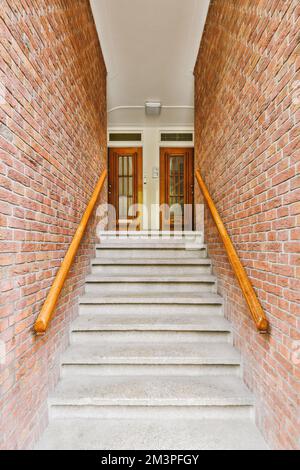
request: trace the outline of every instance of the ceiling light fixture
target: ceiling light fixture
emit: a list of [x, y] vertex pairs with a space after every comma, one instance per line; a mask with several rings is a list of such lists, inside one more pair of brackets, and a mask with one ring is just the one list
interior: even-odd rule
[[145, 107], [146, 115], [149, 116], [159, 116], [161, 113], [162, 106], [161, 102], [150, 102], [150, 101], [145, 103]]

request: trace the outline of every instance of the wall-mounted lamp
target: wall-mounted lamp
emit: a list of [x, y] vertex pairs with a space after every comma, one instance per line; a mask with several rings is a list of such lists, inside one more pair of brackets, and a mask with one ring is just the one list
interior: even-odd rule
[[161, 113], [162, 106], [160, 102], [147, 102], [145, 103], [145, 107], [146, 115], [149, 116], [159, 116]]

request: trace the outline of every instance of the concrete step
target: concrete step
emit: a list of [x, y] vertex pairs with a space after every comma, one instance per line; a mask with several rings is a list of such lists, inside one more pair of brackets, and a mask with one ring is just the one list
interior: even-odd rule
[[166, 344], [152, 343], [148, 344], [138, 343], [129, 343], [125, 342], [116, 344], [95, 344], [71, 346], [63, 356], [62, 364], [135, 364], [224, 364], [240, 364], [240, 357], [237, 351], [230, 345], [225, 343], [213, 344], [208, 344], [182, 343], [179, 347], [177, 343]]
[[183, 236], [181, 232], [177, 232], [177, 235], [172, 235], [168, 232], [164, 232], [164, 234], [159, 234], [149, 235], [145, 234], [141, 236], [132, 235], [108, 236], [102, 236], [99, 240], [99, 244], [110, 244], [117, 245], [125, 243], [130, 245], [131, 244], [145, 245], [149, 246], [164, 245], [176, 246], [178, 244], [203, 244], [203, 234], [195, 235], [187, 235]]
[[111, 275], [116, 274], [126, 276], [133, 276], [160, 275], [160, 277], [179, 274], [183, 275], [210, 274], [212, 269], [210, 260], [206, 258], [168, 259], [162, 259], [158, 258], [150, 259], [143, 259], [145, 258], [136, 259], [116, 258], [106, 259], [102, 258], [97, 258], [92, 261], [92, 274], [104, 274]]
[[124, 293], [127, 295], [133, 293], [160, 293], [161, 291], [173, 293], [179, 293], [216, 292], [216, 278], [211, 275], [200, 274], [192, 276], [175, 275], [171, 276], [157, 276], [153, 275], [141, 276], [125, 276], [115, 275], [111, 276], [99, 275], [91, 275], [87, 276], [85, 286], [85, 292], [88, 294], [99, 294], [112, 295]]
[[141, 231], [102, 231], [98, 233], [101, 240], [103, 239], [128, 238], [144, 239], [146, 238], [155, 239], [159, 238], [160, 239], [170, 239], [168, 238], [175, 239], [190, 238], [194, 239], [203, 237], [203, 232], [199, 231], [169, 231], [147, 230], [143, 230]]
[[180, 247], [184, 248], [185, 246], [198, 247], [204, 244], [204, 237], [175, 237], [177, 236], [172, 237], [168, 236], [160, 237], [149, 237], [146, 236], [142, 237], [115, 237], [117, 238], [109, 237], [101, 237], [97, 242], [98, 245], [110, 245], [117, 248], [121, 245], [135, 246], [139, 247], [144, 245], [149, 248], [153, 247], [162, 248], [166, 246], [170, 248], [174, 247], [175, 248]]
[[249, 391], [239, 377], [222, 377], [214, 376], [190, 377], [150, 376], [146, 377], [138, 376], [103, 377], [89, 376], [76, 376], [62, 379], [49, 401], [52, 418], [59, 418], [117, 418], [124, 419], [151, 418], [156, 417], [173, 418], [180, 417], [185, 418], [198, 416], [200, 418], [215, 419], [216, 417], [226, 419], [251, 417], [253, 409], [253, 398]]
[[185, 315], [189, 315], [193, 313], [203, 314], [208, 314], [213, 313], [222, 315], [223, 300], [221, 296], [211, 292], [189, 293], [186, 295], [183, 293], [168, 293], [162, 292], [156, 293], [152, 293], [148, 291], [137, 294], [121, 295], [98, 295], [86, 294], [80, 298], [80, 314], [110, 313], [122, 313], [126, 314], [135, 313], [165, 313], [167, 312]]
[[71, 339], [72, 343], [87, 343], [99, 341], [116, 342], [124, 341], [133, 342], [172, 342], [176, 341], [185, 342], [227, 342], [231, 339], [230, 326], [228, 322], [222, 317], [218, 315], [203, 315], [193, 314], [186, 316], [166, 312], [157, 314], [133, 313], [128, 315], [120, 314], [100, 314], [82, 315], [77, 318], [72, 327]]
[[241, 371], [240, 364], [229, 364], [225, 365], [219, 364], [75, 364], [62, 364], [61, 373], [61, 377], [90, 376], [103, 376], [101, 377], [126, 375], [127, 377], [134, 376], [141, 376], [145, 377], [150, 376], [175, 376], [188, 377], [192, 376], [196, 377], [205, 376], [241, 376]]
[[144, 243], [139, 243], [123, 241], [116, 243], [104, 242], [96, 246], [96, 257], [110, 258], [151, 259], [157, 258], [162, 259], [162, 258], [175, 259], [188, 259], [198, 257], [207, 258], [207, 250], [205, 245], [192, 243], [191, 244], [179, 242], [160, 242], [154, 243], [150, 242]]
[[202, 249], [204, 246], [202, 242], [201, 243], [193, 240], [171, 239], [144, 239], [140, 238], [132, 239], [129, 238], [125, 239], [116, 238], [111, 240], [104, 240], [100, 243], [96, 245], [96, 249], [129, 249], [136, 248], [142, 250], [146, 249], [161, 250], [183, 250], [187, 249], [196, 250]]
[[54, 419], [50, 424], [43, 437], [37, 446], [37, 450], [129, 450], [251, 450], [268, 450], [266, 443], [252, 421], [248, 419], [241, 420], [233, 419], [200, 420], [196, 419], [185, 420], [181, 419], [165, 420], [158, 419], [148, 420], [141, 419], [137, 420], [122, 420], [78, 419]]

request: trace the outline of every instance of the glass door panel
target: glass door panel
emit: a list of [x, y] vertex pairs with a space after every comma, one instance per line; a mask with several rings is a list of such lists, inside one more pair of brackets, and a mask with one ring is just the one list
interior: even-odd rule
[[118, 177], [119, 181], [119, 219], [129, 219], [132, 213], [131, 208], [133, 201], [133, 156], [129, 155], [118, 157], [119, 161], [119, 173]]
[[176, 224], [183, 224], [184, 216], [184, 155], [180, 155], [172, 156], [172, 154], [169, 158], [169, 201], [171, 221], [171, 225]]

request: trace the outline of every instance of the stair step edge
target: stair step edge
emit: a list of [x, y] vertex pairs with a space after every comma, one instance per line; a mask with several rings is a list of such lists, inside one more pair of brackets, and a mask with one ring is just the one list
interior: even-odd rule
[[174, 259], [170, 258], [161, 259], [163, 258], [150, 259], [138, 258], [116, 258], [118, 259], [110, 258], [94, 258], [91, 263], [93, 265], [129, 265], [146, 266], [150, 265], [157, 266], [165, 266], [163, 265], [172, 266], [196, 266], [206, 265], [210, 266], [212, 263], [210, 259], [206, 258], [181, 258]]
[[55, 392], [50, 395], [50, 402], [55, 404], [94, 405], [127, 405], [131, 406], [138, 405], [186, 406], [243, 405], [253, 405], [254, 401], [253, 395], [240, 378], [234, 377], [206, 376], [189, 378], [180, 376], [174, 377], [163, 376], [133, 377], [122, 376], [108, 377], [91, 377], [82, 375], [75, 378], [65, 378], [61, 380]]
[[155, 276], [130, 276], [126, 275], [120, 276], [111, 276], [95, 274], [86, 276], [86, 283], [93, 283], [98, 282], [109, 283], [113, 282], [124, 283], [163, 283], [197, 283], [201, 282], [208, 283], [213, 283], [217, 282], [217, 277], [210, 275], [204, 275], [182, 276], [183, 275], [166, 276], [160, 277], [159, 275]]
[[126, 250], [136, 249], [141, 250], [145, 249], [162, 250], [184, 250], [189, 251], [204, 250], [207, 248], [206, 245], [201, 244], [175, 243], [136, 243], [132, 242], [127, 244], [125, 243], [104, 243], [96, 245], [96, 249], [99, 250], [104, 249], [119, 250], [128, 249]]
[[63, 355], [62, 364], [149, 364], [187, 364], [191, 365], [195, 364], [226, 365], [240, 365], [241, 361], [240, 355], [229, 343], [179, 343], [171, 342], [164, 345], [160, 343], [153, 342], [149, 343], [120, 342], [116, 344], [90, 343], [87, 345], [72, 345]]
[[197, 315], [185, 321], [175, 314], [171, 314], [167, 317], [161, 314], [155, 316], [145, 313], [141, 314], [131, 315], [127, 314], [115, 315], [100, 314], [80, 315], [75, 321], [72, 326], [72, 331], [107, 331], [116, 330], [129, 331], [136, 330], [143, 331], [147, 330], [152, 331], [194, 331], [217, 332], [231, 332], [231, 326], [229, 322], [219, 315], [201, 316]]
[[224, 301], [222, 297], [206, 296], [208, 297], [198, 297], [198, 298], [190, 296], [188, 297], [173, 297], [175, 296], [163, 297], [159, 296], [153, 297], [145, 295], [133, 296], [134, 295], [122, 296], [86, 296], [88, 295], [80, 297], [79, 301], [80, 305], [95, 304], [95, 305], [100, 304], [157, 304], [178, 305], [182, 304], [186, 305], [195, 305], [199, 304], [203, 305], [207, 304], [208, 305], [223, 305]]
[[208, 398], [198, 399], [182, 399], [178, 398], [168, 399], [153, 399], [149, 398], [141, 399], [130, 398], [126, 399], [111, 398], [103, 399], [92, 398], [88, 397], [79, 399], [74, 397], [72, 398], [60, 398], [62, 399], [49, 398], [49, 406], [56, 406], [112, 406], [172, 406], [174, 407], [185, 406], [193, 407], [198, 406], [203, 406], [207, 407], [212, 406], [254, 406], [254, 400], [251, 400], [246, 397], [239, 397], [241, 398], [234, 397], [225, 399], [219, 398], [212, 399]]

